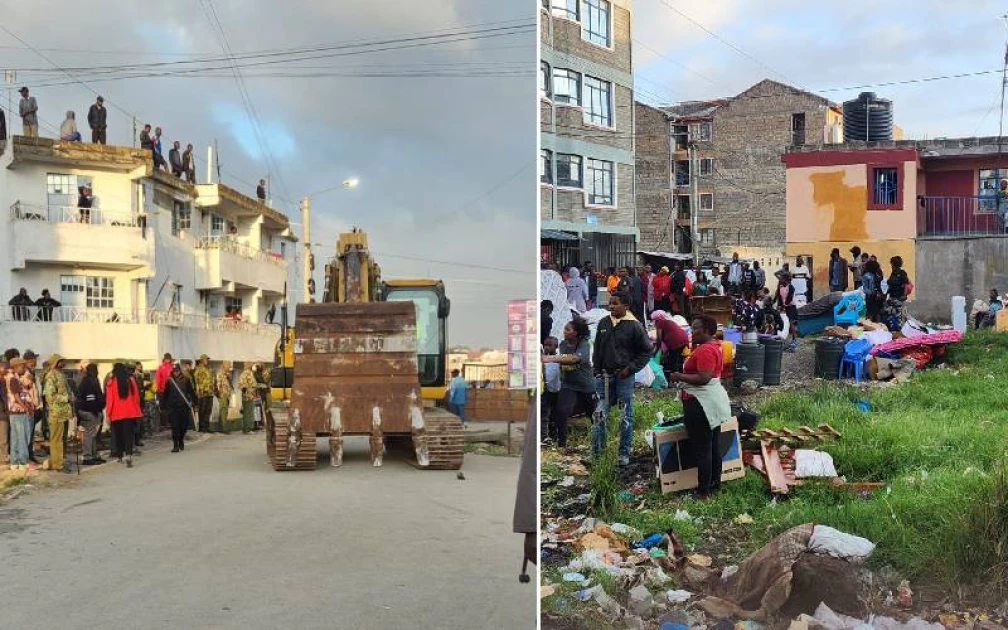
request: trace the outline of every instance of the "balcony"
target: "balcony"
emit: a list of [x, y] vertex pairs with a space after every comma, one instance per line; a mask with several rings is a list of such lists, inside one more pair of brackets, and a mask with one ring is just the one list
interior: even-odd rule
[[229, 283], [255, 288], [282, 295], [287, 276], [287, 262], [277, 253], [260, 250], [229, 236], [211, 236], [197, 239], [196, 245], [197, 255], [197, 269], [196, 288], [200, 290], [223, 289]]
[[1008, 214], [1008, 199], [1000, 199], [996, 196], [952, 197], [936, 196], [920, 197], [918, 204], [917, 225], [918, 237], [942, 237], [1004, 235], [1008, 234], [1008, 226], [1005, 219]]
[[101, 268], [124, 270], [133, 270], [149, 265], [153, 257], [152, 243], [146, 238], [145, 217], [134, 212], [100, 208], [81, 208], [74, 206], [52, 206], [29, 204], [17, 200], [10, 208], [10, 218], [13, 235], [10, 268], [23, 269], [28, 262], [95, 265], [96, 260]]
[[268, 361], [272, 359], [280, 334], [280, 327], [273, 325], [239, 322], [190, 313], [141, 309], [108, 309], [62, 306], [49, 309], [35, 306], [4, 306], [0, 318], [0, 337], [17, 340], [19, 348], [31, 348], [44, 354], [55, 351], [70, 359], [88, 359], [96, 361], [113, 361], [117, 359], [158, 360], [167, 351], [180, 358], [193, 358], [205, 353], [215, 360], [248, 361]]

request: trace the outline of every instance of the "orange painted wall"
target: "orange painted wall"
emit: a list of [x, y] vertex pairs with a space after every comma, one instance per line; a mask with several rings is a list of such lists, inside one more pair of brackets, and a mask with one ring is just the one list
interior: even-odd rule
[[788, 168], [786, 172], [786, 230], [789, 253], [792, 243], [849, 242], [913, 239], [916, 235], [916, 202], [918, 182], [916, 162], [904, 162], [901, 180], [903, 200], [902, 210], [892, 211], [868, 210], [868, 167], [864, 164]]

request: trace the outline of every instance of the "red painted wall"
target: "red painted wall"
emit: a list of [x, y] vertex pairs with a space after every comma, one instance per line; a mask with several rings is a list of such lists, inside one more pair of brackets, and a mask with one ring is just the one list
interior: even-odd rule
[[951, 170], [947, 171], [937, 170], [927, 170], [926, 181], [926, 190], [923, 194], [930, 196], [976, 196], [978, 182], [976, 170]]

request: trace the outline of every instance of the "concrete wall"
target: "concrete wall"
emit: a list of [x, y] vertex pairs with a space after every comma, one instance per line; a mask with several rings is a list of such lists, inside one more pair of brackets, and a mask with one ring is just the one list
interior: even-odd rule
[[984, 237], [919, 239], [917, 245], [915, 292], [916, 297], [910, 308], [912, 314], [921, 319], [933, 321], [949, 322], [951, 318], [951, 297], [957, 295], [966, 296], [968, 311], [975, 299], [986, 299], [990, 288], [997, 288], [1003, 295], [1008, 289], [1008, 238], [1001, 236]]
[[868, 210], [868, 168], [866, 164], [847, 164], [831, 166], [793, 167], [786, 171], [787, 242], [858, 241], [913, 239], [916, 235], [917, 226], [916, 203], [917, 189], [916, 162], [903, 162], [902, 193], [902, 210]]
[[[867, 241], [835, 241], [788, 243], [786, 253], [792, 268], [798, 255], [812, 260], [810, 269], [813, 277], [813, 297], [819, 297], [828, 292], [828, 262], [831, 249], [835, 247], [840, 249], [842, 255], [850, 261], [850, 248], [855, 245], [860, 246], [863, 251], [876, 256], [887, 278], [891, 272], [889, 261], [891, 257], [898, 255], [903, 259], [905, 269], [912, 282], [917, 283], [916, 264], [918, 257], [913, 238], [900, 240]], [[768, 277], [777, 269], [768, 267]], [[914, 301], [917, 297], [911, 296], [910, 300]]]

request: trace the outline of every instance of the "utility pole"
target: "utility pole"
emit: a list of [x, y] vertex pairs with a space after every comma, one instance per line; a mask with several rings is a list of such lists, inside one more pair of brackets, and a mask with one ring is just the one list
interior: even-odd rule
[[692, 246], [694, 257], [694, 265], [699, 266], [700, 262], [699, 249], [700, 242], [698, 224], [698, 214], [700, 209], [698, 189], [698, 180], [699, 170], [696, 147], [696, 139], [689, 136], [688, 141], [690, 200], [690, 213]]
[[[1004, 106], [1006, 86], [1008, 83], [1008, 39], [1006, 39], [1005, 52], [1003, 63], [1000, 108], [998, 143], [998, 154], [1000, 155], [1002, 151], [1004, 115]], [[1005, 20], [1006, 28], [1008, 28], [1008, 13], [1000, 17]]]
[[311, 257], [310, 224], [310, 198], [306, 196], [302, 199], [301, 206], [303, 229], [304, 250], [303, 269], [303, 277], [304, 302], [308, 304], [311, 300], [311, 294], [310, 287], [312, 275], [311, 270]]

